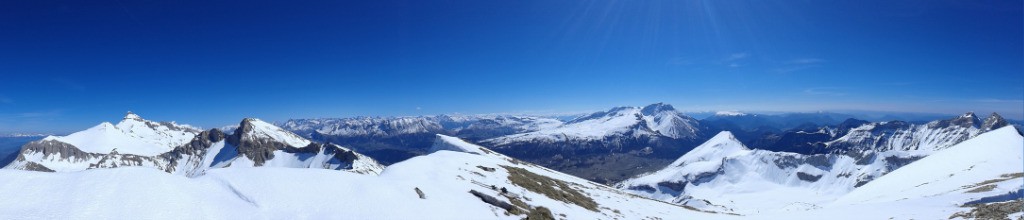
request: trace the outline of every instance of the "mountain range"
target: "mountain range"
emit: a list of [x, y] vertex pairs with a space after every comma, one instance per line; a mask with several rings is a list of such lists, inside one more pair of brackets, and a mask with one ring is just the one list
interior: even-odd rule
[[[113, 150], [106, 154], [88, 152], [73, 157], [74, 164], [62, 159], [63, 152], [37, 152], [35, 146], [54, 145], [66, 151], [76, 148], [67, 137], [50, 137], [28, 144], [19, 160], [0, 171], [0, 197], [21, 199], [0, 200], [0, 218], [9, 219], [38, 218], [137, 219], [168, 218], [207, 219], [211, 218], [266, 219], [294, 218], [307, 219], [619, 219], [671, 219], [680, 216], [721, 219], [737, 219], [735, 215], [707, 211], [655, 201], [509, 157], [454, 137], [437, 134], [428, 154], [383, 167], [357, 153], [338, 153], [344, 149], [335, 145], [315, 143], [256, 119], [244, 119], [232, 135], [217, 135], [220, 130], [214, 129], [196, 133], [189, 143], [152, 156], [134, 155], [129, 157], [151, 162], [139, 162]], [[91, 129], [84, 131], [100, 140], [129, 137], [134, 133], [147, 133], [149, 127], [121, 126], [125, 124], [151, 124], [130, 114], [125, 120], [113, 126], [101, 125], [96, 127], [115, 131]], [[339, 155], [357, 161], [334, 167]], [[130, 152], [150, 152], [154, 149], [131, 149]], [[130, 146], [106, 142], [125, 150]], [[93, 162], [88, 168], [81, 168], [79, 164]], [[111, 166], [102, 161], [110, 159], [114, 162]], [[174, 134], [189, 135], [190, 130]], [[54, 165], [61, 162], [68, 163], [63, 167]], [[185, 174], [186, 179], [174, 174]], [[162, 160], [169, 157], [178, 160]], [[35, 171], [58, 171], [53, 173]]]
[[3, 168], [12, 169], [57, 172], [81, 171], [91, 169], [138, 166], [155, 168], [169, 173], [190, 176], [198, 176], [213, 168], [258, 167], [262, 166], [335, 169], [359, 173], [379, 173], [384, 167], [371, 158], [335, 144], [313, 142], [258, 119], [245, 118], [233, 133], [228, 134], [216, 129], [201, 131], [194, 128], [173, 123], [148, 121], [130, 112], [117, 124], [105, 122], [91, 128], [65, 136], [50, 136], [24, 145], [15, 159]]
[[[980, 218], [1024, 215], [1002, 207], [1020, 203], [1024, 175], [1019, 126], [995, 113], [983, 118], [971, 113], [928, 122], [866, 121], [831, 113], [760, 117], [732, 111], [697, 120], [662, 102], [640, 107], [618, 107], [569, 119], [550, 117], [498, 115], [295, 119], [276, 124], [248, 117], [235, 126], [204, 130], [171, 122], [152, 122], [130, 112], [118, 123], [105, 123], [63, 136], [46, 136], [27, 143], [6, 159], [0, 176], [7, 180], [0, 192], [6, 198], [41, 198], [27, 203], [0, 203], [6, 218], [33, 216], [43, 204], [57, 204], [46, 219], [85, 215], [91, 218], [154, 217], [153, 209], [182, 207], [176, 203], [206, 203], [206, 209], [174, 214], [196, 218], [304, 216], [308, 218], [326, 218], [329, 201], [361, 204], [343, 208], [351, 218], [411, 218], [408, 213], [422, 213], [426, 218], [475, 219], [491, 216], [497, 219], [671, 219], [689, 217], [706, 219], [763, 218], [814, 219], [826, 214], [884, 210], [877, 218]], [[58, 182], [79, 181], [70, 190], [101, 193], [97, 204], [117, 204], [109, 200], [131, 195], [165, 199], [176, 204], [161, 205], [145, 199], [132, 199], [138, 204], [119, 214], [121, 207], [93, 206], [86, 212], [64, 211], [58, 207], [84, 207], [83, 198], [61, 199]], [[371, 207], [398, 203], [394, 213]], [[462, 213], [438, 212], [448, 206], [462, 207]], [[914, 208], [908, 212], [887, 207], [895, 204]], [[308, 198], [312, 194], [345, 196]], [[112, 179], [124, 180], [117, 185], [105, 185]], [[152, 191], [184, 192], [175, 195]], [[28, 188], [36, 191], [2, 190]]]

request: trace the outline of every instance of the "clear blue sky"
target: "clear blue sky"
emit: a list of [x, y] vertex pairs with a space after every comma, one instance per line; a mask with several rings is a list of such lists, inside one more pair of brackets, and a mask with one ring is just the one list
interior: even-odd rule
[[103, 121], [117, 121], [128, 109], [153, 120], [172, 120], [208, 127], [238, 123], [242, 117], [257, 117], [272, 121], [290, 118], [417, 115], [449, 113], [550, 113], [600, 110], [615, 106], [668, 102], [683, 110], [800, 111], [837, 110], [869, 110], [950, 113], [997, 111], [1010, 118], [1024, 118], [1024, 18], [1020, 1], [777, 1], [301, 1], [6, 1], [0, 2], [0, 131], [66, 132], [83, 129]]

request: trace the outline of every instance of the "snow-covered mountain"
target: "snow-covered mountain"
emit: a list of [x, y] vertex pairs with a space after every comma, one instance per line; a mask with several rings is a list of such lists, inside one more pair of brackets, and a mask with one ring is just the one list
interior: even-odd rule
[[696, 120], [677, 111], [670, 104], [658, 103], [642, 107], [619, 107], [574, 119], [556, 127], [530, 132], [509, 135], [484, 140], [480, 143], [504, 154], [592, 180], [607, 183], [616, 182], [638, 173], [650, 171], [669, 163], [672, 159], [688, 151], [706, 138], [707, 130]]
[[122, 120], [116, 124], [105, 122], [86, 130], [73, 133], [66, 136], [50, 136], [43, 139], [45, 141], [56, 141], [73, 145], [84, 152], [93, 153], [108, 153], [115, 149], [119, 149], [119, 152], [147, 156], [151, 156], [166, 152], [191, 140], [191, 139], [202, 130], [186, 125], [179, 125], [173, 122], [157, 122], [145, 120], [136, 114], [128, 112]]
[[226, 145], [235, 147], [222, 150], [214, 158], [228, 158], [221, 161], [215, 161], [214, 168], [229, 167], [259, 167], [263, 166], [276, 167], [289, 167], [345, 170], [356, 173], [377, 174], [384, 168], [373, 159], [338, 145], [329, 143], [325, 144], [313, 142], [269, 123], [256, 119], [248, 118], [243, 121], [231, 136], [226, 139]]
[[12, 170], [0, 170], [0, 178], [5, 180], [0, 188], [0, 197], [17, 199], [0, 200], [0, 218], [99, 219], [146, 219], [159, 218], [200, 219], [495, 219], [739, 219], [735, 215], [707, 212], [642, 198], [615, 189], [504, 156], [453, 137], [437, 136], [435, 142], [440, 151], [406, 160], [388, 167], [378, 176], [365, 175], [314, 169], [211, 169], [205, 175], [194, 178], [180, 178], [150, 169], [135, 168], [99, 169], [68, 173], [49, 173]]
[[[840, 153], [806, 155], [802, 154], [749, 149], [741, 143], [730, 132], [722, 132], [663, 169], [621, 182], [616, 187], [647, 197], [678, 204], [684, 204], [706, 209], [727, 211], [745, 214], [753, 214], [771, 210], [794, 210], [815, 209], [906, 165], [963, 141], [956, 135], [966, 134], [977, 135], [978, 133], [958, 133], [966, 131], [980, 131], [977, 126], [968, 128], [950, 129], [958, 126], [939, 126], [944, 122], [940, 121], [923, 126], [931, 125], [934, 132], [924, 132], [913, 140], [948, 140], [948, 142], [936, 141], [916, 141], [917, 145], [904, 148], [863, 148], [857, 151], [844, 151]], [[1011, 126], [1004, 126], [1002, 133], [1010, 132], [1020, 137]], [[884, 143], [891, 136], [877, 139]], [[852, 129], [849, 135], [856, 135], [856, 129]]]
[[1005, 126], [955, 145], [938, 151], [927, 157], [900, 168], [815, 209], [798, 212], [779, 212], [761, 216], [766, 219], [821, 219], [821, 216], [856, 216], [861, 219], [1017, 219], [1024, 218], [1024, 166], [1024, 138], [1011, 126]]
[[677, 139], [691, 139], [698, 138], [700, 134], [700, 126], [698, 121], [675, 110], [670, 104], [657, 103], [643, 107], [617, 107], [606, 111], [598, 112], [566, 122], [562, 125], [536, 131], [505, 136], [487, 140], [483, 142], [498, 146], [505, 145], [515, 142], [554, 142], [574, 140], [601, 140], [615, 136], [628, 136], [632, 137], [649, 136], [662, 136]]
[[[818, 204], [835, 198], [906, 163], [925, 155], [906, 152], [881, 152], [868, 157], [857, 157], [835, 154], [811, 155], [748, 149], [728, 131], [722, 132], [675, 161], [664, 169], [621, 182], [616, 186], [643, 196], [677, 204], [684, 204], [708, 209], [749, 214], [767, 210], [794, 208], [803, 204]], [[790, 192], [786, 196], [777, 198], [774, 194], [780, 191]]]
[[437, 116], [401, 117], [365, 117], [343, 118], [307, 119], [292, 119], [278, 125], [283, 128], [308, 137], [319, 135], [326, 135], [344, 137], [381, 137], [427, 133], [433, 134], [442, 133], [456, 134], [460, 132], [464, 133], [469, 130], [485, 130], [489, 133], [506, 133], [506, 134], [527, 132], [560, 125], [562, 122], [557, 119], [529, 116], [487, 115], [441, 115]]
[[900, 121], [869, 123], [849, 130], [834, 140], [825, 143], [823, 149], [818, 149], [816, 153], [838, 153], [870, 151], [885, 151], [896, 150], [907, 151], [911, 150], [932, 151], [944, 149], [978, 135], [983, 132], [994, 130], [1008, 125], [1008, 122], [995, 112], [983, 120], [971, 112], [969, 112], [951, 119], [934, 121], [918, 125]]
[[10, 169], [59, 172], [78, 171], [89, 169], [133, 166], [150, 167], [170, 173], [197, 176], [212, 168], [268, 166], [281, 167], [337, 169], [360, 173], [377, 174], [384, 167], [370, 158], [338, 145], [315, 143], [258, 119], [246, 119], [241, 122], [238, 129], [230, 135], [215, 129], [200, 132], [193, 128], [177, 126], [173, 123], [160, 123], [145, 120], [130, 112], [117, 126], [106, 122], [92, 128], [63, 137], [49, 137], [24, 145], [15, 160], [3, 168]]
[[865, 151], [914, 150], [934, 151], [946, 148], [982, 133], [1009, 125], [1008, 121], [994, 112], [984, 120], [969, 112], [959, 116], [943, 120], [937, 120], [925, 123], [913, 123], [902, 121], [872, 122], [853, 119], [849, 119], [835, 126], [826, 126], [800, 129], [765, 135], [753, 140], [747, 139], [746, 143], [752, 144], [754, 148], [805, 154], [822, 154], [826, 153], [853, 154], [858, 154]]

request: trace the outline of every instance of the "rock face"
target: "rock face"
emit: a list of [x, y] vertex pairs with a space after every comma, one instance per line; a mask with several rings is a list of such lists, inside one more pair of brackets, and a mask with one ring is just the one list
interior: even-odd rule
[[[138, 132], [139, 125], [159, 131], [162, 126], [175, 125], [171, 123], [160, 123], [147, 121], [130, 112], [116, 127], [107, 123], [79, 133], [76, 138], [50, 137], [24, 145], [15, 160], [3, 168], [12, 169], [65, 172], [90, 169], [113, 168], [131, 166], [150, 167], [170, 173], [192, 176], [198, 176], [213, 168], [274, 166], [281, 167], [334, 169], [366, 174], [378, 174], [384, 167], [370, 158], [338, 145], [316, 143], [257, 119], [244, 119], [233, 134], [228, 135], [218, 129], [213, 129], [196, 133], [188, 141], [155, 155], [126, 153], [121, 149], [131, 149], [130, 151], [148, 153], [163, 147], [151, 143], [177, 143], [164, 141], [166, 136], [145, 136], [146, 132]], [[107, 145], [120, 146], [125, 148], [112, 148], [109, 152], [99, 153], [83, 151], [73, 144], [60, 141], [68, 140], [89, 145], [93, 149], [105, 149]], [[100, 140], [98, 141], [85, 138], [90, 136]], [[131, 138], [123, 138], [125, 133]]]

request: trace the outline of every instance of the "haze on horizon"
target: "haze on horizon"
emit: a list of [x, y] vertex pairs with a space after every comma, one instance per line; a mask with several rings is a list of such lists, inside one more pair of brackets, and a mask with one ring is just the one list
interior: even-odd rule
[[751, 2], [686, 1], [605, 2], [566, 2], [532, 1], [500, 2], [458, 1], [443, 3], [388, 1], [360, 2], [203, 2], [145, 2], [20, 1], [0, 3], [0, 65], [0, 132], [67, 132], [86, 128], [103, 121], [115, 121], [129, 110], [149, 119], [175, 121], [211, 128], [235, 123], [247, 116], [279, 121], [294, 118], [504, 113], [523, 114], [578, 113], [665, 102], [682, 111], [716, 111], [721, 110], [790, 112], [851, 111], [917, 112], [956, 115], [971, 111], [981, 115], [996, 112], [1015, 120], [1024, 119], [1024, 24], [1021, 1], [975, 3], [959, 1]]

